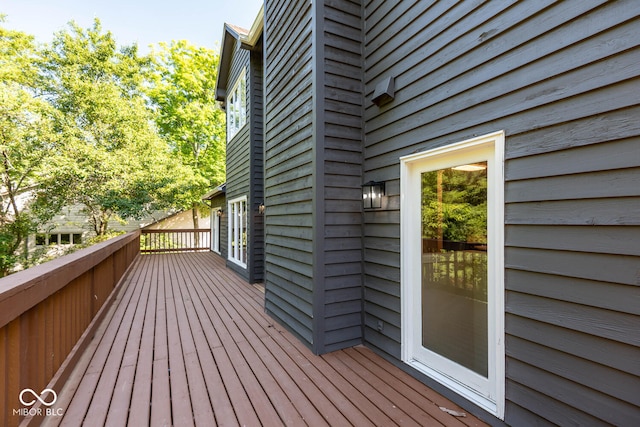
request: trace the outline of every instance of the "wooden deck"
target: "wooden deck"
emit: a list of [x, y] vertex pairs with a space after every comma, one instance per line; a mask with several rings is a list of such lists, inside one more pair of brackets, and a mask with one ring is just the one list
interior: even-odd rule
[[320, 356], [313, 355], [307, 348], [264, 313], [261, 287], [249, 285], [225, 267], [222, 259], [211, 253], [140, 255], [119, 291], [117, 298], [64, 388], [58, 394], [55, 411], [64, 415], [46, 418], [44, 425], [175, 426], [202, 426], [355, 425], [415, 425], [478, 426], [484, 424], [473, 416], [455, 417], [440, 410], [440, 406], [464, 412], [458, 407], [364, 347], [357, 347]]

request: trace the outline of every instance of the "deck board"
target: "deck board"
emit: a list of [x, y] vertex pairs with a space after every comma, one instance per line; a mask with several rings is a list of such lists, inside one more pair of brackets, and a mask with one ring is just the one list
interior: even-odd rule
[[249, 285], [227, 268], [221, 258], [211, 253], [141, 255], [120, 289], [113, 306], [70, 380], [59, 394], [65, 416], [46, 419], [45, 425], [151, 425], [220, 425], [224, 426], [329, 425], [415, 425], [480, 426], [484, 424], [471, 415], [458, 419], [441, 411], [438, 406], [459, 410], [460, 408], [366, 348], [361, 346], [317, 356], [263, 312], [264, 291], [258, 286]]
[[157, 283], [158, 268], [150, 268], [144, 280], [145, 286], [149, 284], [149, 291], [146, 310], [143, 323], [136, 370], [134, 378], [130, 407], [136, 408], [136, 411], [131, 412], [128, 420], [130, 425], [149, 425], [150, 415], [151, 389], [153, 374], [153, 356], [156, 314], [157, 308], [156, 304], [157, 298], [157, 286], [151, 286], [152, 283]]

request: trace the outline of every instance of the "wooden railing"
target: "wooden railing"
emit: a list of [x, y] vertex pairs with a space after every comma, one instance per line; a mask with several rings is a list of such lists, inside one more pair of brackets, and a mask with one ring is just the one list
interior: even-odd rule
[[142, 231], [140, 243], [140, 249], [142, 253], [182, 252], [210, 250], [211, 234], [211, 229], [148, 229]]
[[3, 387], [0, 397], [0, 426], [17, 426], [25, 416], [57, 410], [55, 405], [48, 406], [38, 403], [36, 395], [49, 404], [53, 398], [53, 393], [42, 391], [49, 388], [58, 393], [93, 334], [93, 330], [107, 310], [114, 289], [139, 252], [139, 231], [135, 231], [49, 262], [0, 279], [0, 383]]

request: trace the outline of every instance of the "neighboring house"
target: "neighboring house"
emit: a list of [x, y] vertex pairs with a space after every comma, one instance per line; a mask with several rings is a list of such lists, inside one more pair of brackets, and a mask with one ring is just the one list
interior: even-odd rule
[[221, 221], [225, 221], [225, 226], [220, 231], [221, 245], [227, 245], [223, 253], [227, 260], [227, 266], [237, 272], [251, 283], [263, 281], [264, 268], [264, 244], [263, 221], [264, 203], [263, 180], [263, 127], [262, 120], [263, 44], [261, 15], [250, 31], [225, 24], [222, 42], [222, 50], [215, 92], [217, 100], [221, 101], [227, 117], [227, 132], [226, 161], [228, 169], [225, 189], [226, 207], [217, 212], [222, 212]]
[[[173, 213], [162, 218], [147, 225], [142, 225], [141, 228], [149, 230], [158, 230], [173, 229], [177, 230], [194, 229], [193, 216], [192, 209]], [[206, 229], [210, 228], [210, 215], [206, 211], [204, 216], [199, 212], [198, 228], [202, 229]]]
[[[493, 423], [515, 425], [640, 425], [640, 106], [640, 1], [463, 1], [268, 1], [251, 31], [245, 32], [226, 26], [217, 96], [227, 104], [228, 121], [247, 111], [246, 126], [231, 129], [228, 145], [226, 216], [235, 202], [244, 199], [253, 219], [262, 196], [258, 185], [264, 173], [264, 275], [266, 311], [318, 354], [363, 343], [463, 407]], [[246, 108], [236, 107], [237, 84], [243, 69], [247, 80]], [[260, 77], [254, 40], [264, 34], [264, 74]], [[252, 263], [250, 249], [246, 266], [258, 269], [261, 263]]]
[[[76, 205], [63, 208], [60, 213], [47, 223], [41, 226], [37, 234], [29, 238], [29, 246], [30, 250], [40, 247], [59, 244], [58, 245], [78, 244], [95, 235], [95, 233], [92, 229], [88, 216], [82, 212], [83, 205]], [[139, 220], [128, 220], [124, 222], [113, 220], [109, 221], [108, 229], [118, 231], [126, 232], [141, 228], [160, 221], [174, 213], [166, 211], [156, 211]], [[208, 228], [208, 223], [202, 225]]]
[[[88, 217], [83, 211], [83, 205], [74, 205], [65, 207], [48, 222], [39, 226], [37, 233], [28, 236], [26, 243], [28, 252], [32, 255], [35, 250], [45, 250], [46, 256], [59, 256], [65, 252], [67, 246], [80, 244], [95, 234]], [[108, 229], [117, 231], [126, 232], [145, 227], [151, 224], [156, 224], [167, 217], [175, 215], [172, 211], [156, 211], [138, 220], [129, 220], [125, 221], [113, 220], [109, 221]], [[34, 187], [21, 191], [16, 198], [17, 209], [22, 210], [32, 200]], [[9, 198], [4, 189], [0, 188], [0, 194], [3, 200]], [[209, 228], [209, 218], [201, 222], [201, 227]], [[6, 210], [13, 217], [13, 210], [9, 204]], [[187, 211], [191, 219], [191, 211]]]

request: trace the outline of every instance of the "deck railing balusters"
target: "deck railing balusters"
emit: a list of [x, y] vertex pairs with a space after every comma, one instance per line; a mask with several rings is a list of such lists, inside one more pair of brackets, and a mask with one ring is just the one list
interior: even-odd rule
[[142, 235], [140, 252], [146, 254], [151, 253], [174, 252], [183, 252], [206, 251], [210, 249], [210, 245], [211, 233], [210, 229], [142, 229]]

